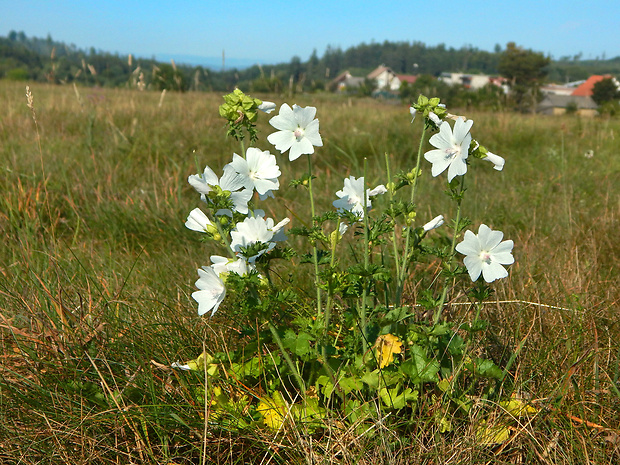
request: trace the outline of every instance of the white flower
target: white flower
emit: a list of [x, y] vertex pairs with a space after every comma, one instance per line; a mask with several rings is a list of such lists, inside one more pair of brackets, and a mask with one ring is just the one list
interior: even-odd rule
[[257, 108], [262, 111], [268, 114], [275, 110], [276, 106], [276, 104], [272, 102], [267, 101], [263, 101]]
[[[235, 228], [231, 233], [231, 249], [238, 254], [242, 254], [248, 262], [253, 263], [261, 255], [273, 249], [278, 241], [287, 240], [282, 228], [291, 220], [286, 218], [274, 226], [274, 221], [270, 218], [266, 219], [262, 216], [256, 216], [254, 217], [248, 217], [242, 222], [237, 223]], [[264, 244], [265, 247], [253, 255], [248, 257], [243, 255], [243, 250], [258, 243]]]
[[199, 193], [203, 195], [207, 195], [211, 191], [213, 186], [218, 184], [218, 177], [209, 166], [206, 166], [202, 175], [201, 174], [191, 175], [188, 178], [188, 183]]
[[[335, 193], [340, 198], [333, 202], [333, 206], [340, 210], [344, 210], [351, 211], [359, 217], [364, 218], [364, 176], [357, 179], [353, 176], [344, 179], [344, 186], [342, 190]], [[369, 210], [372, 204], [370, 198], [372, 196], [383, 194], [387, 192], [387, 190], [384, 185], [380, 185], [371, 190], [367, 188], [366, 193], [366, 206]]]
[[464, 262], [472, 281], [476, 281], [482, 272], [484, 280], [489, 283], [497, 279], [507, 277], [508, 273], [502, 265], [508, 265], [514, 263], [514, 258], [511, 253], [514, 244], [512, 240], [502, 241], [503, 235], [502, 231], [493, 231], [488, 226], [481, 224], [477, 235], [469, 230], [465, 232], [464, 240], [456, 245], [456, 250], [465, 255]]
[[212, 223], [206, 215], [198, 208], [196, 208], [190, 212], [190, 213], [185, 224], [187, 228], [192, 230], [205, 233], [208, 232], [208, 228], [209, 226], [213, 227]]
[[427, 223], [423, 226], [423, 230], [426, 232], [437, 228], [444, 224], [444, 219], [443, 215], [439, 215]]
[[503, 169], [505, 162], [504, 158], [500, 156], [487, 151], [486, 155], [487, 155], [484, 159], [494, 164], [494, 169], [500, 171]]
[[289, 156], [289, 160], [292, 161], [298, 158], [303, 154], [310, 154], [314, 153], [314, 146], [323, 146], [321, 137], [319, 133], [319, 123], [318, 119], [314, 119], [316, 112], [316, 107], [307, 107], [303, 108], [293, 104], [293, 109], [287, 104], [283, 104], [278, 115], [274, 117], [268, 122], [279, 131], [269, 135], [267, 139], [271, 144], [275, 145], [276, 149], [283, 153], [290, 149]]
[[413, 106], [410, 106], [409, 110], [412, 118], [411, 123], [413, 123], [415, 119], [417, 111]]
[[436, 177], [448, 168], [448, 182], [458, 175], [464, 175], [467, 171], [467, 166], [466, 161], [471, 140], [470, 130], [473, 124], [472, 120], [465, 121], [460, 118], [455, 121], [454, 132], [447, 121], [440, 124], [440, 132], [432, 136], [429, 141], [436, 149], [425, 153], [424, 158], [428, 161], [432, 163], [432, 175]]
[[202, 315], [210, 311], [214, 314], [225, 297], [226, 291], [223, 281], [219, 278], [213, 269], [205, 266], [198, 270], [199, 278], [195, 284], [199, 291], [192, 293], [192, 298], [198, 302], [198, 314]]
[[245, 159], [237, 154], [233, 154], [233, 160], [230, 164], [241, 177], [246, 188], [252, 189], [256, 189], [262, 200], [272, 193], [270, 191], [279, 189], [279, 182], [277, 178], [282, 174], [277, 164], [276, 157], [268, 151], [262, 151], [256, 148], [251, 147], [247, 149]]
[[234, 260], [224, 257], [214, 255], [210, 257], [212, 263], [211, 267], [220, 278], [222, 274], [225, 274], [231, 272], [238, 274], [240, 276], [246, 276], [251, 268], [253, 267], [249, 267], [247, 261], [241, 258]]
[[[245, 188], [244, 178], [238, 174], [232, 166], [228, 163], [224, 168], [222, 177], [218, 179], [217, 175], [211, 168], [207, 166], [202, 174], [191, 175], [187, 178], [189, 183], [201, 195], [201, 199], [208, 203], [207, 195], [212, 191], [215, 186], [219, 186], [222, 190], [231, 192], [230, 196], [233, 202], [235, 211], [244, 214], [248, 214], [248, 209], [247, 204], [251, 198], [253, 193], [251, 189]], [[228, 214], [230, 217], [230, 212], [226, 210], [218, 210], [215, 215]]]

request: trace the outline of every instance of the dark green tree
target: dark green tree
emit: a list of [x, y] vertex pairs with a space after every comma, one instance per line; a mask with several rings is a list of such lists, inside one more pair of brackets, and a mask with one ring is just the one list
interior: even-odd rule
[[620, 99], [620, 91], [617, 86], [615, 81], [611, 78], [606, 78], [594, 84], [592, 98], [596, 103], [600, 105], [604, 103], [609, 102]]
[[500, 57], [498, 65], [498, 70], [501, 75], [509, 79], [511, 90], [511, 96], [518, 108], [522, 110], [533, 109], [537, 103], [539, 90], [541, 84], [545, 78], [547, 73], [547, 67], [550, 63], [550, 58], [545, 56], [541, 53], [537, 52], [517, 46], [514, 42], [510, 42]]

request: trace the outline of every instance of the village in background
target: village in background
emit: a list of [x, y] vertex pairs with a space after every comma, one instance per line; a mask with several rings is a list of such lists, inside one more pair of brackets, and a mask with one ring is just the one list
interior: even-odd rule
[[290, 96], [301, 93], [328, 92], [350, 96], [374, 98], [396, 103], [411, 103], [419, 94], [436, 95], [450, 106], [495, 110], [506, 109], [548, 115], [571, 113], [586, 116], [620, 114], [620, 58], [583, 60], [580, 53], [555, 60], [539, 52], [525, 49], [512, 42], [503, 47], [498, 44], [492, 53], [469, 46], [459, 49], [447, 48], [443, 45], [429, 46], [419, 42], [391, 42], [363, 44], [344, 50], [328, 47], [321, 57], [314, 51], [305, 63], [297, 55], [288, 63], [230, 68], [223, 50], [220, 65], [203, 66], [141, 58], [132, 55], [122, 56], [91, 48], [87, 51], [53, 40], [50, 35], [45, 39], [29, 37], [23, 32], [12, 31], [5, 37], [0, 37], [0, 79], [83, 85], [93, 87], [126, 87], [145, 90], [228, 92], [237, 87], [257, 95], [278, 94]]

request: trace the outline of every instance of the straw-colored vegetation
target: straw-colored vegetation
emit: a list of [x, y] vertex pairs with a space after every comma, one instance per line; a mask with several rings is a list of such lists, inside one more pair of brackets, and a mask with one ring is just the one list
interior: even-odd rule
[[[618, 231], [620, 226], [620, 121], [611, 119], [550, 118], [510, 113], [467, 113], [480, 140], [507, 159], [504, 172], [477, 170], [468, 181], [472, 187], [463, 207], [474, 224], [498, 225], [515, 244], [516, 263], [510, 268], [510, 277], [495, 284], [494, 303], [485, 305], [481, 317], [490, 323], [476, 350], [502, 367], [518, 352], [510, 372], [512, 392], [535, 410], [524, 416], [504, 406], [481, 401], [467, 419], [451, 425], [452, 431], [441, 431], [442, 399], [431, 391], [422, 393], [412, 421], [403, 429], [387, 420], [354, 426], [333, 417], [319, 430], [287, 424], [276, 433], [256, 421], [242, 431], [228, 429], [211, 416], [195, 378], [169, 368], [172, 362], [194, 359], [204, 348], [225, 351], [242, 343], [225, 301], [214, 318], [198, 317], [191, 297], [196, 268], [207, 263], [208, 249], [182, 224], [197, 199], [186, 181], [189, 174], [226, 164], [239, 146], [225, 138], [224, 121], [217, 116], [222, 95], [198, 93], [177, 94], [32, 85], [33, 111], [28, 108], [24, 86], [0, 81], [0, 222], [3, 245], [0, 250], [0, 463], [175, 463], [521, 463], [610, 464], [620, 462], [620, 284]], [[315, 156], [317, 211], [329, 209], [344, 176], [361, 174], [362, 158], [368, 158], [370, 186], [382, 182], [380, 169], [387, 151], [395, 169], [410, 169], [419, 133], [410, 124], [407, 108], [374, 101], [300, 95], [287, 102], [317, 106], [324, 146]], [[421, 183], [417, 214], [450, 216], [452, 207], [435, 183]], [[272, 204], [277, 219], [306, 201], [282, 179], [282, 197]], [[455, 320], [468, 318], [469, 306], [451, 305], [445, 317]], [[410, 284], [405, 290], [412, 305], [421, 290]], [[509, 437], [491, 439], [494, 424]], [[258, 122], [263, 136], [269, 133], [266, 117]], [[237, 391], [253, 396], [252, 386], [236, 386]], [[304, 268], [290, 270], [303, 283]], [[258, 142], [263, 151], [271, 148], [264, 138]]]

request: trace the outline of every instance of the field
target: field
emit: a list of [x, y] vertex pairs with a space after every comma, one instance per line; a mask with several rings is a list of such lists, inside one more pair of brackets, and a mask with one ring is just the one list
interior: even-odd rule
[[[418, 424], [403, 437], [381, 423], [363, 433], [332, 427], [322, 433], [254, 428], [233, 432], [204, 417], [204, 394], [170, 363], [194, 359], [204, 348], [235, 346], [234, 328], [224, 303], [214, 318], [198, 317], [192, 295], [197, 268], [207, 264], [211, 249], [183, 225], [189, 211], [199, 205], [187, 178], [209, 165], [218, 171], [240, 148], [225, 136], [224, 121], [217, 115], [222, 95], [195, 93], [186, 94], [32, 85], [33, 105], [29, 109], [23, 85], [0, 81], [0, 224], [3, 243], [0, 258], [0, 463], [51, 463], [528, 463], [603, 464], [620, 463], [620, 182], [620, 119], [541, 116], [448, 109], [473, 119], [476, 138], [507, 161], [503, 171], [479, 170], [472, 175], [463, 208], [474, 225], [485, 223], [501, 229], [516, 244], [509, 278], [495, 283], [494, 304], [484, 306], [482, 317], [489, 322], [483, 350], [519, 353], [512, 371], [514, 390], [537, 407], [537, 414], [514, 421], [508, 441], [482, 441], [470, 422], [461, 422], [454, 432], [438, 432], [429, 400], [420, 403]], [[369, 185], [381, 184], [385, 152], [395, 171], [412, 169], [421, 126], [412, 126], [407, 106], [318, 94], [292, 97], [264, 96], [271, 101], [317, 106], [324, 146], [313, 155], [317, 211], [329, 210], [345, 176], [360, 176], [367, 158]], [[276, 219], [301, 210], [304, 200], [299, 191], [285, 186], [304, 169], [277, 154], [283, 172], [282, 189], [269, 214]], [[454, 208], [437, 183], [421, 181], [417, 215], [452, 217]], [[261, 115], [259, 148], [277, 153], [264, 138], [270, 133], [266, 115]], [[466, 318], [466, 306], [452, 305], [448, 318]], [[419, 288], [409, 288], [409, 298], [414, 305]]]

